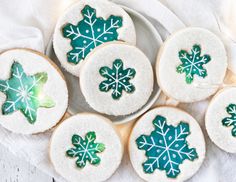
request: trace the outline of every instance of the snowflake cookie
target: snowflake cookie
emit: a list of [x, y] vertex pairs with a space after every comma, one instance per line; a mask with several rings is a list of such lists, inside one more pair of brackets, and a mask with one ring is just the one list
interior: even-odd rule
[[72, 182], [83, 181], [104, 181], [108, 179], [116, 170], [118, 168], [122, 158], [123, 152], [123, 148], [122, 143], [117, 131], [116, 131], [111, 122], [111, 121], [99, 115], [85, 113], [83, 114], [78, 114], [67, 119], [61, 124], [57, 127], [52, 136], [50, 144], [50, 149], [49, 154], [53, 165], [56, 171], [67, 180]]
[[224, 150], [231, 153], [236, 153], [236, 88], [232, 87], [233, 88], [226, 88], [219, 91], [212, 99], [208, 107], [205, 118], [205, 123], [208, 134], [211, 140], [219, 147], [223, 150]]
[[49, 59], [39, 53], [25, 49], [15, 49], [4, 52], [0, 56], [0, 103], [1, 107], [0, 116], [0, 124], [7, 129], [16, 133], [31, 134], [45, 131], [53, 127], [63, 116], [66, 110], [68, 102], [68, 93], [65, 81], [54, 64]]
[[138, 174], [146, 181], [161, 181], [166, 182], [175, 180], [178, 181], [184, 181], [186, 180], [196, 173], [204, 159], [205, 153], [205, 144], [202, 132], [197, 122], [188, 114], [176, 108], [168, 107], [160, 107], [150, 111], [140, 118], [132, 131], [129, 143], [129, 147], [131, 163]]
[[134, 44], [136, 43], [136, 38], [135, 29], [132, 21], [128, 14], [120, 7], [113, 3], [106, 0], [81, 0], [65, 12], [59, 20], [56, 27], [54, 37], [54, 48], [57, 56], [65, 68], [74, 75], [79, 76], [79, 72], [81, 63], [93, 49], [99, 46], [104, 43], [113, 41], [120, 40]]
[[85, 60], [80, 76], [80, 87], [83, 95], [90, 106], [96, 111], [110, 115], [127, 115], [136, 111], [145, 105], [151, 95], [153, 88], [153, 74], [152, 67], [148, 58], [137, 48], [133, 46], [119, 42], [114, 42], [112, 43], [108, 43], [99, 48]]
[[203, 100], [214, 94], [223, 82], [227, 68], [227, 60], [226, 51], [222, 42], [216, 35], [206, 29], [198, 28], [186, 28], [175, 33], [169, 37], [163, 46], [158, 55], [156, 67], [157, 80], [164, 93], [168, 96], [180, 102], [194, 102]]

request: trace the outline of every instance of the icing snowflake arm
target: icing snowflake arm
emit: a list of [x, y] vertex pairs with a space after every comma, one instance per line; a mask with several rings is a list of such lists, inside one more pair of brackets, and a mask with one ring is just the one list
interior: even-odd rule
[[145, 135], [142, 135], [138, 138], [137, 138], [136, 142], [138, 146], [138, 149], [145, 150], [147, 155], [151, 154], [150, 155], [146, 161], [142, 164], [143, 166], [144, 171], [147, 173], [153, 173], [155, 169], [160, 167], [159, 158], [152, 154], [156, 152], [157, 153], [162, 154], [165, 149], [165, 147], [155, 141], [154, 137]]
[[181, 159], [188, 159], [191, 161], [192, 161], [197, 158], [198, 158], [198, 153], [197, 155], [196, 149], [192, 148], [189, 148], [187, 143], [186, 140], [187, 137], [190, 133], [189, 126], [187, 123], [181, 122], [180, 122], [178, 126], [177, 126], [175, 130], [175, 134], [172, 142], [173, 144], [171, 145], [172, 149], [171, 148], [172, 152], [176, 152], [178, 158], [179, 157]]
[[184, 50], [179, 51], [179, 59], [181, 60], [182, 64], [177, 67], [177, 69], [176, 69], [178, 73], [184, 73], [184, 71], [186, 75], [185, 80], [186, 78], [186, 83], [191, 84], [194, 78], [195, 73], [196, 74], [201, 77], [204, 78], [207, 76], [207, 71], [203, 66], [203, 65], [208, 63], [211, 59], [209, 55], [206, 54], [201, 57], [201, 48], [200, 46], [195, 44], [191, 50], [191, 54]]
[[236, 137], [236, 105], [234, 104], [229, 104], [229, 105], [226, 109], [227, 113], [231, 115], [231, 117], [227, 117], [222, 120], [222, 124], [227, 127], [232, 126], [233, 126], [231, 133], [232, 133], [232, 136]]
[[72, 40], [75, 40], [81, 38], [81, 34], [79, 28], [76, 26], [70, 23], [67, 24], [62, 28], [63, 36]]
[[[119, 80], [119, 73], [120, 75], [123, 70], [123, 63], [120, 59], [116, 59], [113, 64], [112, 72], [114, 73], [111, 73], [115, 76], [114, 79], [115, 77], [114, 81]], [[115, 82], [113, 85], [115, 86], [112, 86], [116, 88], [114, 90], [113, 88], [112, 97], [114, 99], [119, 99], [122, 95], [122, 91], [124, 88], [124, 84], [121, 84], [121, 82]]]
[[[82, 21], [81, 21], [76, 25], [69, 23], [64, 26], [62, 30], [63, 34], [63, 36], [72, 40], [72, 45], [75, 43], [77, 43], [84, 40], [87, 41], [91, 42], [94, 40], [93, 33], [93, 27], [97, 20], [96, 19], [96, 13], [95, 9], [92, 8], [87, 5], [84, 8], [81, 12], [83, 16], [84, 17]], [[75, 41], [77, 42], [74, 42]]]
[[86, 5], [82, 11], [84, 18], [80, 23], [81, 23], [80, 26], [82, 31], [84, 35], [87, 35], [90, 40], [93, 41], [93, 46], [96, 47], [101, 44], [105, 42], [113, 41], [114, 39], [116, 40], [118, 39], [118, 35], [117, 30], [118, 28], [122, 27], [122, 18], [117, 16], [112, 15], [106, 20], [105, 20], [102, 18], [96, 16], [96, 10], [87, 5]]
[[33, 80], [34, 78], [34, 84], [38, 86], [38, 88], [36, 89], [32, 89], [32, 91], [36, 92], [35, 95], [38, 95], [39, 98], [38, 99], [40, 108], [41, 107], [50, 108], [55, 106], [55, 102], [51, 99], [52, 98], [42, 93], [43, 87], [43, 85], [47, 82], [48, 78], [47, 73], [43, 72], [41, 73], [39, 73], [35, 74]]
[[100, 29], [102, 29], [103, 33], [100, 34], [97, 38], [98, 41], [105, 42], [111, 41], [118, 40], [118, 35], [117, 28], [118, 30], [121, 26], [122, 28], [122, 18], [120, 17], [111, 15], [107, 20], [107, 21], [104, 22], [104, 26]]
[[0, 80], [0, 92], [5, 93], [6, 93], [7, 89], [8, 91], [9, 86], [8, 81]]
[[72, 63], [77, 64], [80, 60], [85, 58], [85, 54], [86, 56], [89, 52], [89, 51], [86, 46], [86, 45], [82, 43], [85, 42], [85, 41], [89, 43], [91, 42], [91, 39], [87, 36], [82, 36], [81, 32], [79, 28], [79, 26], [75, 26], [75, 25], [68, 23], [70, 24], [65, 25], [62, 30], [63, 32], [63, 36], [67, 38], [71, 39], [71, 43], [70, 43], [73, 48], [72, 50], [67, 53], [67, 58], [68, 62]]
[[168, 131], [167, 132], [168, 128], [166, 124], [166, 118], [160, 115], [159, 115], [153, 120], [153, 124], [155, 128], [157, 134], [162, 135], [160, 136], [165, 136]]
[[16, 109], [15, 101], [8, 98], [6, 102], [5, 100], [5, 102], [2, 106], [2, 114], [5, 115], [13, 113], [17, 108]]
[[112, 70], [108, 67], [104, 66], [106, 67], [101, 67], [99, 71], [100, 75], [108, 79], [100, 83], [99, 88], [101, 91], [106, 92], [110, 90], [115, 82], [115, 75], [114, 75]]
[[128, 93], [131, 93], [135, 91], [135, 89], [134, 85], [129, 82], [127, 82], [131, 79], [133, 79], [136, 74], [136, 71], [135, 70], [131, 68], [128, 68], [122, 72], [119, 79], [121, 83], [124, 83], [122, 84], [121, 84], [123, 89]]
[[[26, 76], [24, 75], [26, 74], [22, 73], [19, 72], [23, 72], [23, 68], [22, 67], [18, 62], [14, 61], [12, 66], [11, 67], [11, 72], [10, 70], [11, 77], [15, 78], [13, 82], [12, 80], [11, 83], [18, 84], [16, 83], [21, 76]], [[7, 93], [5, 92], [9, 90], [9, 89], [13, 91], [14, 88], [11, 88], [9, 84], [9, 80], [0, 80], [0, 92]]]
[[24, 72], [22, 65], [16, 61], [14, 61], [12, 66], [11, 67], [11, 77], [15, 77], [19, 79], [23, 77], [23, 78], [27, 76], [26, 75]]

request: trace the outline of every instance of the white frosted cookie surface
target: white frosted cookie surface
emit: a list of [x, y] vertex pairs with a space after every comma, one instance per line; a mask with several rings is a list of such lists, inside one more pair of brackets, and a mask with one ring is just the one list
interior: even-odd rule
[[[176, 181], [181, 182], [187, 180], [197, 172], [201, 165], [205, 157], [205, 142], [203, 134], [199, 125], [194, 118], [185, 112], [173, 107], [159, 107], [148, 112], [139, 119], [135, 125], [131, 133], [129, 143], [129, 153], [131, 162], [133, 167], [140, 177], [147, 181], [151, 181], [172, 182]], [[179, 161], [184, 159], [180, 165]], [[175, 167], [179, 164], [179, 168]], [[156, 124], [154, 126], [154, 119]], [[146, 153], [147, 150], [150, 153]]]
[[[98, 182], [107, 180], [115, 171], [118, 167], [121, 161], [123, 153], [123, 146], [121, 142], [120, 138], [117, 132], [113, 127], [111, 121], [101, 116], [93, 114], [86, 113], [82, 113], [71, 117], [63, 122], [55, 131], [52, 136], [51, 140], [50, 149], [50, 158], [56, 171], [66, 179], [71, 182], [77, 182], [78, 180], [81, 182], [96, 181]], [[95, 143], [105, 146], [102, 152], [95, 153], [100, 159], [100, 163], [92, 165], [89, 161], [90, 156], [94, 153], [86, 155], [83, 149], [80, 148], [78, 153], [82, 153], [81, 154], [80, 158], [76, 157], [71, 157], [67, 156], [66, 151], [72, 148], [76, 148], [76, 146], [72, 144], [72, 136], [76, 134], [80, 136], [84, 140], [87, 133], [94, 132], [96, 136]], [[77, 146], [85, 149], [91, 150], [90, 145], [94, 142], [91, 142], [88, 146], [86, 142], [82, 147], [80, 141], [77, 141]], [[79, 168], [76, 164], [76, 160], [83, 161], [87, 159], [84, 168]]]
[[[75, 4], [68, 9], [59, 19], [56, 26], [53, 40], [53, 44], [55, 52], [63, 67], [68, 71], [74, 75], [79, 76], [81, 66], [84, 59], [87, 55], [93, 48], [98, 46], [105, 42], [116, 40], [127, 42], [134, 45], [136, 44], [136, 35], [134, 25], [132, 20], [126, 12], [118, 5], [106, 0], [80, 0]], [[71, 25], [67, 28], [63, 37], [64, 26]], [[70, 55], [68, 59], [67, 53]], [[104, 24], [104, 20], [106, 21]]]
[[222, 42], [216, 35], [206, 29], [198, 28], [187, 28], [177, 32], [168, 38], [161, 49], [158, 56], [156, 68], [158, 83], [166, 95], [181, 102], [193, 102], [205, 99], [214, 94], [223, 82], [227, 67], [227, 60], [226, 51]]
[[[30, 134], [42, 132], [51, 128], [57, 124], [63, 116], [67, 108], [68, 102], [68, 92], [66, 82], [56, 66], [46, 57], [39, 53], [24, 49], [14, 49], [4, 52], [0, 56], [0, 88], [5, 88], [9, 94], [13, 94], [14, 100], [10, 99], [7, 99], [7, 95], [3, 92], [0, 92], [0, 124], [7, 129], [15, 133]], [[42, 86], [41, 93], [37, 98], [38, 101], [42, 103], [40, 107], [35, 109], [31, 103], [35, 96], [35, 95], [30, 92], [38, 92], [39, 89], [34, 90], [30, 87], [37, 86], [41, 78], [36, 80], [36, 84], [28, 85], [24, 84], [27, 83], [22, 75], [23, 74], [19, 69], [19, 65], [21, 65], [27, 77], [27, 79], [37, 74], [45, 73], [47, 76], [46, 82]], [[8, 83], [9, 87], [5, 87], [7, 84], [6, 80], [12, 79], [12, 66], [17, 62], [18, 66], [14, 74], [19, 87], [15, 87]], [[36, 119], [34, 122], [33, 117], [34, 113], [36, 113]], [[28, 114], [28, 119], [23, 113], [24, 110], [27, 116]], [[8, 114], [3, 114], [3, 109], [6, 113], [9, 112]], [[5, 110], [3, 107], [5, 102], [6, 104]], [[21, 111], [18, 105], [22, 106]], [[43, 100], [47, 101], [48, 103], [43, 102]]]
[[209, 105], [206, 114], [205, 119], [205, 123], [208, 134], [211, 140], [219, 147], [223, 150], [232, 153], [236, 153], [236, 128], [235, 130], [236, 124], [236, 88], [232, 87], [233, 88], [226, 88], [221, 90], [214, 96]]
[[88, 104], [94, 109], [99, 112], [111, 115], [125, 115], [130, 114], [136, 111], [146, 104], [153, 90], [153, 83], [154, 81], [152, 67], [147, 57], [137, 48], [131, 45], [115, 42], [117, 43], [108, 43], [98, 48], [91, 54], [87, 57], [80, 75], [80, 84], [81, 90]]

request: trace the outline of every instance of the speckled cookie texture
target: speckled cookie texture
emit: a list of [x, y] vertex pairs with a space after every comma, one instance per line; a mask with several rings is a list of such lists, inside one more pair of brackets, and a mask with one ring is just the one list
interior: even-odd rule
[[232, 153], [236, 153], [236, 89], [235, 87], [231, 87], [229, 88], [225, 88], [221, 90], [214, 96], [209, 105], [206, 113], [205, 120], [205, 125], [209, 136], [212, 141], [219, 147], [223, 150]]
[[68, 103], [68, 92], [65, 80], [58, 68], [45, 56], [40, 53], [26, 49], [13, 49], [2, 53], [0, 56], [0, 118], [0, 124], [7, 129], [15, 133], [30, 134], [43, 132], [51, 128], [57, 124], [63, 116], [66, 111]]
[[227, 67], [227, 60], [226, 51], [222, 42], [215, 34], [205, 29], [192, 27], [194, 28], [188, 28], [178, 31], [168, 38], [160, 50], [158, 55], [156, 67], [157, 78], [160, 86], [166, 95], [181, 102], [194, 102], [206, 99], [208, 97], [214, 94], [221, 85], [225, 76]]
[[151, 64], [148, 58], [144, 54], [144, 53], [134, 46], [118, 42], [115, 43], [107, 43], [97, 49], [87, 57], [80, 75], [80, 84], [81, 90], [88, 104], [96, 111], [110, 115], [125, 115], [130, 114], [136, 111], [146, 104], [152, 92], [154, 79], [153, 78], [153, 72]]
[[193, 176], [199, 169], [205, 157], [205, 143], [203, 134], [199, 125], [195, 119], [187, 113], [179, 109], [172, 107], [159, 107], [148, 112], [139, 119], [135, 125], [131, 133], [129, 143], [129, 152], [132, 165], [140, 177], [147, 181], [177, 182], [181, 182], [186, 180]]
[[90, 52], [95, 48], [106, 42], [115, 41], [117, 40], [127, 42], [134, 45], [136, 44], [136, 35], [134, 25], [132, 20], [126, 12], [118, 5], [106, 0], [81, 0], [72, 6], [60, 17], [56, 26], [53, 40], [53, 44], [55, 52], [59, 60], [64, 68], [75, 76], [79, 76], [79, 74], [83, 61]]
[[99, 182], [107, 180], [117, 169], [121, 161], [123, 153], [123, 145], [121, 142], [119, 134], [116, 130], [112, 125], [111, 121], [99, 115], [92, 114], [88, 113], [82, 113], [73, 116], [64, 121], [61, 125], [57, 127], [53, 134], [51, 139], [50, 150], [49, 152], [51, 161], [56, 171], [67, 180], [71, 182], [77, 182], [78, 180], [82, 182], [95, 181]]

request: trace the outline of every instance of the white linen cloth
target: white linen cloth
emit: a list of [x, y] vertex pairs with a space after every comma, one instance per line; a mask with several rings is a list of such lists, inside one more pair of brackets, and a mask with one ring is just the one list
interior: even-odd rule
[[[125, 5], [138, 11], [147, 17], [154, 25], [164, 40], [170, 34], [177, 30], [186, 26], [198, 26], [207, 28], [219, 35], [224, 41], [228, 51], [229, 63], [229, 69], [236, 73], [236, 0], [173, 0], [112, 0], [113, 1]], [[0, 0], [0, 52], [9, 48], [24, 47], [34, 49], [43, 52], [45, 51], [48, 43], [53, 32], [54, 26], [58, 17], [63, 10], [77, 0]], [[205, 101], [192, 104], [182, 104], [179, 106], [192, 114], [199, 122], [204, 132], [207, 143], [207, 153], [205, 162], [197, 174], [188, 181], [195, 182], [229, 182], [236, 181], [236, 176], [235, 172], [236, 166], [236, 155], [226, 153], [221, 150], [210, 141], [204, 129], [204, 113], [206, 109], [208, 101]], [[9, 150], [19, 157], [23, 158], [51, 176], [55, 177], [59, 181], [63, 180], [54, 170], [49, 161], [48, 155], [48, 151], [50, 132], [38, 135], [30, 136], [26, 136], [14, 134], [0, 127], [0, 143], [7, 147]], [[142, 181], [134, 172], [130, 164], [126, 153], [121, 166], [115, 174], [108, 181], [112, 182], [119, 181], [123, 182]]]

